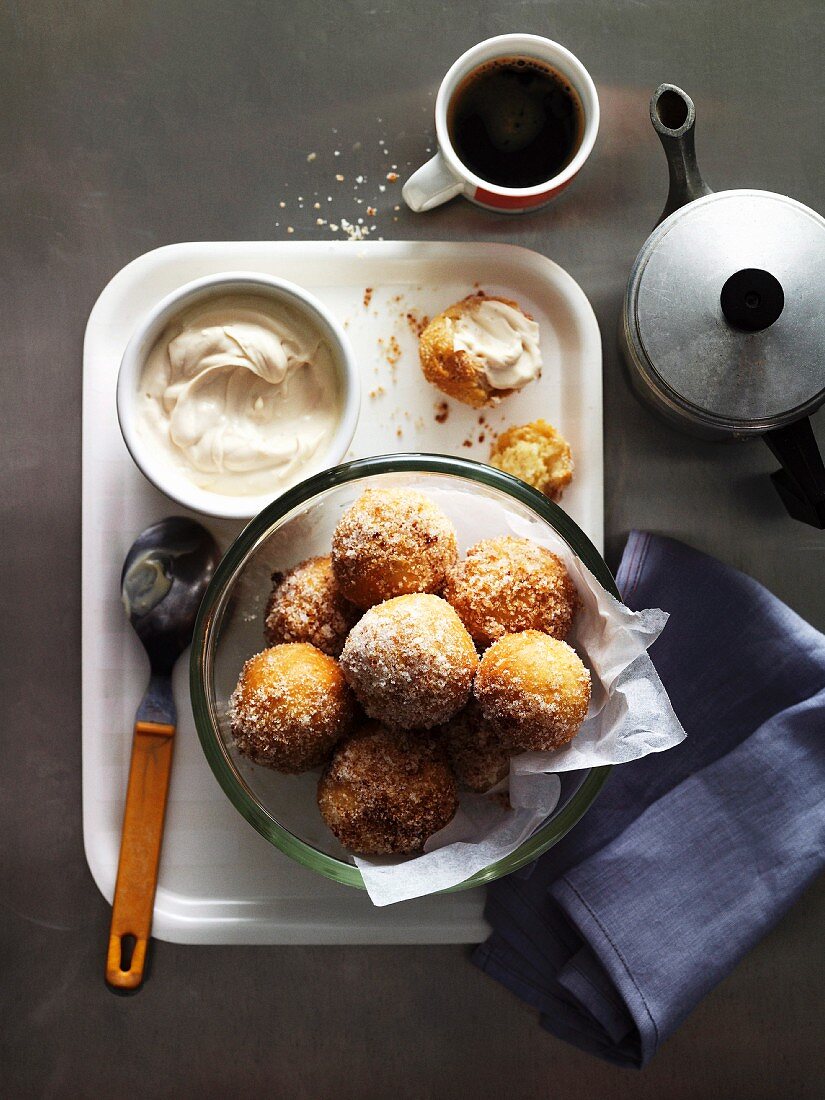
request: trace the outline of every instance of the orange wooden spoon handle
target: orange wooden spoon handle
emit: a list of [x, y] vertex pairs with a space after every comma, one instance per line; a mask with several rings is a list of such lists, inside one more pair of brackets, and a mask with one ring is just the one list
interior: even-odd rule
[[114, 899], [106, 968], [106, 980], [110, 985], [123, 989], [136, 989], [142, 982], [148, 941], [150, 936], [166, 805], [174, 742], [175, 726], [148, 722], [136, 722], [134, 733], [117, 878]]

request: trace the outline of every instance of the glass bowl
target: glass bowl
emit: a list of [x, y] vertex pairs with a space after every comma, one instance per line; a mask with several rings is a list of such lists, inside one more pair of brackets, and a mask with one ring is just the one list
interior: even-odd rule
[[[475, 461], [440, 455], [402, 454], [356, 460], [313, 476], [274, 500], [243, 530], [223, 558], [206, 593], [195, 626], [190, 665], [190, 688], [196, 726], [207, 760], [230, 801], [261, 835], [298, 863], [339, 882], [363, 889], [363, 880], [349, 853], [338, 843], [321, 818], [314, 795], [320, 771], [288, 776], [251, 763], [237, 751], [231, 736], [227, 704], [245, 659], [264, 648], [263, 611], [271, 586], [270, 575], [311, 556], [328, 553], [333, 530], [345, 509], [367, 488], [405, 486], [441, 494], [470, 508], [495, 505], [506, 515], [551, 526], [608, 591], [619, 597], [613, 578], [595, 547], [564, 511], [518, 479]], [[561, 774], [562, 792], [556, 809], [514, 853], [493, 863], [453, 889], [464, 889], [495, 880], [531, 861], [562, 838], [589, 808], [609, 774], [609, 766]], [[504, 530], [489, 530], [491, 536]]]

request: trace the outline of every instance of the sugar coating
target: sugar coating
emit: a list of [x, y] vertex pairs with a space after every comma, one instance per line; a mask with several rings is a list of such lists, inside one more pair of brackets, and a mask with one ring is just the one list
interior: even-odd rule
[[348, 632], [361, 613], [339, 590], [332, 571], [330, 558], [326, 556], [307, 559], [286, 572], [272, 574], [273, 586], [265, 612], [265, 638], [270, 645], [291, 642], [308, 642], [330, 656], [337, 657], [340, 653]]
[[461, 788], [478, 793], [486, 792], [508, 775], [510, 754], [491, 724], [484, 718], [478, 703], [472, 698], [466, 706], [446, 724], [438, 730], [449, 760]]
[[343, 515], [333, 534], [331, 554], [332, 566], [337, 583], [345, 596], [362, 609], [402, 594], [440, 591], [446, 570], [457, 558], [457, 542], [454, 526], [442, 510], [423, 493], [410, 489], [372, 489], [366, 491]]
[[447, 824], [455, 814], [458, 805], [456, 781], [450, 769], [443, 749], [434, 738], [424, 733], [409, 733], [375, 725], [359, 731], [338, 746], [318, 785], [318, 807], [328, 826], [346, 848], [362, 854], [400, 854], [420, 851], [429, 837]]
[[569, 742], [577, 733], [586, 715], [591, 693], [590, 674], [574, 650], [564, 642], [537, 631], [529, 630], [520, 633], [506, 635], [488, 649], [481, 660], [474, 686], [474, 693], [483, 714], [499, 735], [503, 744], [512, 750], [531, 751], [551, 751]]
[[569, 630], [578, 601], [576, 591], [562, 560], [550, 551], [524, 538], [504, 536], [480, 541], [467, 552], [466, 559], [448, 568], [442, 593], [455, 609], [476, 643], [485, 646], [506, 634], [530, 629], [539, 630], [562, 640]]
[[440, 597], [430, 594], [408, 594], [384, 602], [368, 610], [349, 634], [340, 658], [344, 676], [367, 714], [389, 725], [406, 729], [427, 729], [445, 722], [467, 702], [478, 663], [478, 658], [473, 642], [454, 610]]
[[257, 763], [285, 772], [301, 772], [320, 765], [327, 759], [334, 745], [353, 726], [354, 706], [350, 693], [337, 662], [310, 644], [290, 643], [269, 648], [253, 656], [245, 663], [230, 699], [229, 712], [233, 738], [240, 752]]

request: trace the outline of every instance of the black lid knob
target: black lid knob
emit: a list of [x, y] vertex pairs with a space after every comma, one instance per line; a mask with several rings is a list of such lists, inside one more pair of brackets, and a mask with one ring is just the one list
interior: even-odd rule
[[784, 294], [781, 284], [770, 272], [759, 269], [743, 269], [730, 276], [722, 288], [720, 299], [722, 310], [728, 322], [733, 326], [744, 331], [753, 332], [762, 330], [773, 324], [781, 314], [784, 306]]

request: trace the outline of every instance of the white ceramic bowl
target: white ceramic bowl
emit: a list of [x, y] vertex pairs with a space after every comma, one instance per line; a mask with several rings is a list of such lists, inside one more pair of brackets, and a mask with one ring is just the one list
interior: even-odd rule
[[[148, 480], [169, 497], [193, 511], [212, 516], [247, 519], [255, 515], [293, 484], [321, 470], [337, 465], [345, 455], [354, 435], [360, 408], [360, 378], [353, 350], [342, 328], [320, 301], [298, 285], [276, 277], [254, 272], [227, 272], [208, 276], [185, 284], [165, 297], [146, 314], [136, 328], [125, 350], [120, 367], [117, 386], [117, 412], [122, 435], [132, 458]], [[295, 472], [293, 480], [264, 494], [246, 496], [222, 494], [200, 488], [172, 463], [163, 450], [138, 431], [136, 394], [147, 357], [164, 330], [176, 316], [200, 302], [232, 294], [254, 294], [288, 307], [303, 318], [327, 344], [338, 379], [342, 396], [341, 410], [337, 426], [328, 444]]]

